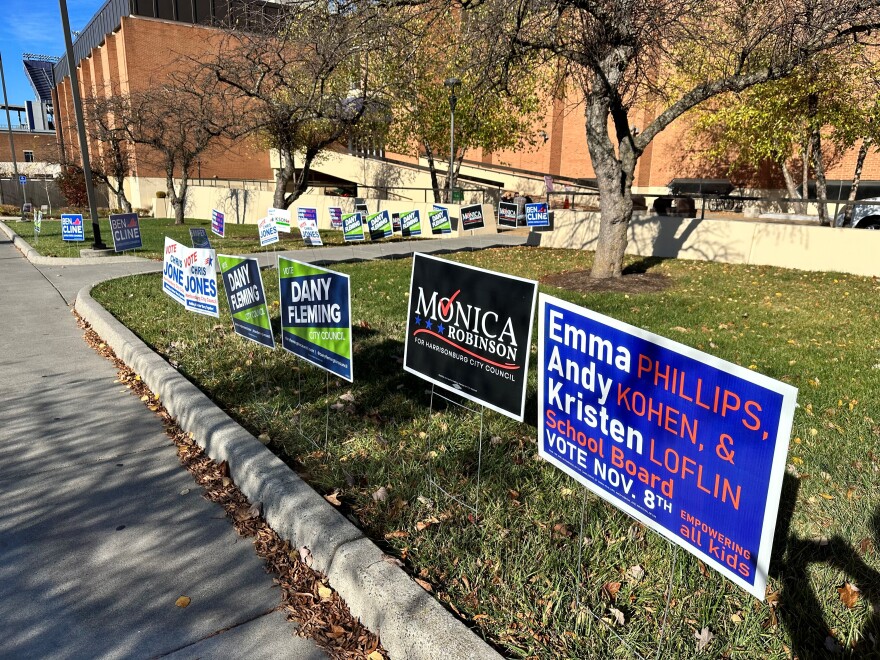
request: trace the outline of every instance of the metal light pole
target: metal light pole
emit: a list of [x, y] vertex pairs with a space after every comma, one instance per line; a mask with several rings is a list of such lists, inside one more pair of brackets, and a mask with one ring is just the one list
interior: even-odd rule
[[[2, 54], [0, 54], [0, 82], [2, 82], [3, 99], [6, 115], [7, 123], [7, 127], [9, 138], [13, 164], [15, 181], [18, 181], [19, 174], [17, 166], [17, 161], [15, 151], [13, 134], [11, 124], [5, 80], [5, 76], [3, 71]], [[23, 193], [23, 201], [26, 201], [26, 189], [22, 185]], [[22, 219], [24, 216], [24, 211], [22, 206]]]
[[452, 204], [455, 177], [454, 170], [454, 158], [455, 154], [454, 137], [454, 121], [457, 98], [455, 92], [456, 87], [461, 83], [460, 79], [452, 77], [444, 80], [444, 85], [450, 89], [450, 95], [449, 99], [451, 115], [450, 132], [450, 159], [448, 176], [449, 194], [448, 202]]
[[94, 240], [92, 247], [96, 249], [106, 249], [107, 247], [101, 240], [100, 228], [91, 172], [82, 106], [73, 51], [66, 0], [59, 0], [59, 6], [62, 20], [68, 66], [80, 147], [84, 175], [92, 222]]

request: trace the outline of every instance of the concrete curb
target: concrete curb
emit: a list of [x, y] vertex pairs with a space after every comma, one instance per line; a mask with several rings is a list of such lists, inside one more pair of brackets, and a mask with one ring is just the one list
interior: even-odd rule
[[141, 263], [149, 260], [143, 258], [130, 256], [86, 258], [47, 257], [41, 255], [23, 238], [4, 222], [0, 220], [0, 229], [13, 241], [13, 245], [20, 250], [27, 260], [36, 265], [75, 266], [98, 265], [118, 263]]
[[382, 551], [267, 448], [214, 404], [211, 400], [94, 300], [90, 294], [91, 287], [84, 287], [77, 295], [75, 309], [128, 366], [135, 370], [185, 431], [193, 433], [196, 440], [215, 461], [227, 461], [233, 481], [251, 501], [262, 503], [265, 519], [279, 535], [296, 547], [307, 546], [312, 553], [313, 567], [325, 574], [356, 616], [370, 629], [378, 634], [391, 657], [417, 660], [501, 658], [498, 653], [476, 635], [419, 586], [400, 568], [384, 560]]

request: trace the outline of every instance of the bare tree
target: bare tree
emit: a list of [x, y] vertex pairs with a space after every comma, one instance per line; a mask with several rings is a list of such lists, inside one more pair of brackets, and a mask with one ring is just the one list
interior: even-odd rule
[[221, 137], [234, 137], [238, 135], [236, 106], [233, 99], [227, 97], [217, 83], [206, 76], [190, 75], [187, 79], [181, 74], [169, 77], [169, 82], [145, 91], [132, 93], [128, 99], [129, 119], [125, 124], [127, 140], [137, 145], [143, 145], [146, 149], [138, 150], [138, 158], [161, 169], [166, 179], [167, 194], [175, 213], [175, 224], [183, 224], [190, 179], [193, 168], [202, 154], [217, 143]]
[[243, 108], [241, 122], [279, 154], [280, 165], [275, 172], [274, 207], [286, 208], [307, 190], [310, 171], [323, 151], [336, 142], [381, 130], [385, 114], [378, 90], [374, 89], [368, 62], [372, 39], [376, 42], [375, 11], [347, 6], [344, 11], [332, 3], [293, 3], [278, 7], [273, 13], [246, 20], [237, 14], [213, 60], [201, 64], [215, 82], [237, 98]]
[[93, 96], [85, 100], [84, 109], [86, 120], [85, 124], [90, 142], [97, 147], [94, 154], [90, 159], [93, 178], [107, 186], [117, 199], [117, 207], [128, 213], [132, 212], [132, 205], [125, 195], [124, 182], [133, 170], [133, 162], [131, 146], [127, 139], [127, 125], [131, 118], [129, 98], [120, 94], [114, 94], [110, 96]]
[[[685, 112], [722, 93], [743, 91], [759, 83], [785, 78], [820, 54], [865, 38], [880, 25], [880, 0], [643, 0], [519, 0], [512, 6], [508, 0], [484, 0], [480, 5], [491, 9], [484, 27], [509, 45], [512, 59], [535, 51], [557, 57], [584, 94], [587, 144], [600, 191], [601, 220], [592, 276], [600, 279], [621, 275], [629, 225], [633, 211], [632, 188], [637, 161], [654, 138]], [[654, 119], [637, 130], [633, 123], [634, 109], [655, 108]]]

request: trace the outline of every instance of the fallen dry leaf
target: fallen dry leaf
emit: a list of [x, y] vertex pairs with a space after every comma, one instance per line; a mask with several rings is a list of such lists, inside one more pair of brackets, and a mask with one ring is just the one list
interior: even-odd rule
[[257, 438], [259, 442], [260, 442], [264, 445], [268, 445], [271, 441], [270, 437], [268, 433], [261, 433]]
[[602, 586], [602, 591], [607, 594], [610, 599], [614, 601], [621, 587], [621, 582], [607, 582]]
[[554, 525], [553, 530], [556, 534], [569, 538], [573, 535], [573, 532], [569, 529], [567, 525], [563, 523], [558, 523]]
[[625, 624], [625, 617], [622, 611], [614, 607], [610, 607], [610, 612], [617, 624], [621, 626]]
[[384, 660], [384, 658], [382, 654], [378, 651], [373, 651], [367, 656], [367, 660]]
[[381, 502], [386, 500], [388, 493], [387, 489], [383, 486], [376, 490], [372, 495], [372, 499], [377, 502]]
[[307, 566], [311, 566], [312, 560], [312, 556], [311, 552], [307, 546], [303, 546], [299, 548], [299, 556], [301, 561]]
[[347, 391], [347, 392], [339, 397], [339, 400], [345, 402], [350, 403], [354, 401], [354, 397], [350, 391]]
[[639, 565], [635, 565], [630, 567], [627, 571], [627, 575], [637, 582], [641, 580], [644, 577], [645, 573], [644, 569]]
[[416, 523], [416, 527], [417, 531], [422, 531], [428, 528], [432, 525], [440, 523], [440, 520], [434, 516], [430, 517]]
[[704, 627], [699, 633], [695, 633], [694, 635], [697, 641], [696, 645], [697, 647], [697, 651], [701, 651], [705, 649], [711, 642], [714, 638], [714, 635], [709, 631], [708, 627]]
[[333, 593], [332, 589], [323, 585], [318, 585], [318, 594], [321, 599], [327, 599], [331, 597]]
[[326, 636], [332, 639], [336, 639], [346, 634], [346, 630], [342, 627], [331, 623], [329, 631], [325, 631]]
[[429, 592], [432, 592], [433, 590], [432, 586], [426, 581], [422, 579], [418, 578], [414, 578], [415, 582], [420, 585], [423, 589]]
[[331, 409], [336, 411], [341, 410], [345, 408], [345, 405], [337, 402], [331, 405], [330, 406]]
[[852, 609], [858, 601], [859, 597], [859, 589], [850, 583], [846, 581], [843, 586], [837, 588], [840, 598], [840, 599], [847, 608]]
[[261, 503], [253, 503], [248, 509], [247, 514], [249, 518], [259, 518], [261, 515], [262, 507]]
[[403, 530], [395, 530], [384, 535], [384, 539], [390, 539], [403, 538], [407, 537], [408, 533]]
[[330, 494], [323, 497], [330, 503], [335, 506], [340, 506], [341, 502], [338, 498], [340, 491], [337, 489]]
[[181, 596], [176, 600], [175, 605], [180, 608], [184, 608], [188, 607], [191, 602], [190, 598], [186, 596]]

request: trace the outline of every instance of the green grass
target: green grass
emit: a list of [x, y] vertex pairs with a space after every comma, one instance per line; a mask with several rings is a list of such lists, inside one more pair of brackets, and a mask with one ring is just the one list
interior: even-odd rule
[[[257, 224], [225, 224], [225, 237], [221, 238], [211, 232], [210, 221], [187, 218], [184, 225], [174, 225], [174, 218], [140, 218], [140, 224], [143, 247], [135, 251], [127, 251], [126, 255], [133, 255], [150, 259], [162, 260], [164, 252], [165, 235], [185, 245], [191, 246], [189, 228], [202, 227], [206, 229], [213, 248], [219, 252], [237, 254], [300, 249], [306, 247], [297, 228], [288, 233], [280, 232], [278, 244], [260, 247]], [[79, 249], [91, 247], [93, 238], [91, 222], [86, 218], [84, 242], [66, 242], [61, 239], [61, 220], [44, 220], [41, 224], [41, 233], [35, 237], [32, 223], [12, 223], [12, 228], [21, 235], [43, 256], [56, 257], [79, 257]], [[340, 245], [345, 242], [341, 231], [323, 229], [320, 234], [325, 245]], [[113, 248], [113, 240], [109, 225], [109, 219], [100, 219], [99, 223], [102, 239], [109, 247]]]
[[[158, 276], [141, 276], [105, 283], [94, 291], [99, 301], [210, 394], [226, 410], [254, 433], [269, 433], [272, 449], [324, 495], [338, 489], [345, 509], [388, 552], [402, 558], [411, 572], [432, 584], [437, 596], [510, 656], [557, 658], [655, 657], [824, 658], [827, 638], [863, 657], [875, 653], [868, 635], [880, 636], [872, 606], [880, 603], [880, 491], [877, 487], [880, 474], [880, 282], [873, 278], [745, 266], [669, 260], [651, 264], [650, 270], [670, 277], [671, 288], [660, 294], [580, 294], [545, 286], [542, 290], [792, 384], [800, 390], [769, 584], [777, 603], [761, 603], [641, 525], [580, 488], [576, 482], [536, 457], [534, 352], [524, 425], [487, 411], [480, 486], [481, 520], [475, 525], [467, 510], [434, 491], [426, 481], [429, 472], [465, 498], [474, 498], [480, 415], [437, 401], [429, 411], [429, 385], [401, 370], [410, 260], [338, 265], [337, 270], [351, 274], [355, 345], [353, 386], [331, 379], [327, 398], [325, 373], [279, 350], [272, 353], [234, 335], [226, 308], [220, 321], [187, 313], [161, 292]], [[520, 248], [460, 254], [449, 258], [529, 278], [589, 267], [591, 254], [573, 251]], [[836, 588], [850, 581], [861, 589], [861, 598], [851, 610], [842, 603]], [[327, 407], [350, 389], [354, 401], [329, 412], [329, 447], [323, 451]], [[263, 276], [277, 317], [277, 274], [268, 270]], [[694, 634], [706, 626], [716, 637], [700, 655]], [[584, 503], [584, 541], [579, 593], [578, 535]], [[625, 624], [606, 625], [612, 605], [625, 615]], [[670, 577], [672, 584], [668, 623], [662, 623]], [[626, 572], [636, 564], [646, 571], [639, 581]], [[377, 503], [371, 495], [384, 485], [388, 498]], [[621, 584], [613, 601], [604, 585]]]

